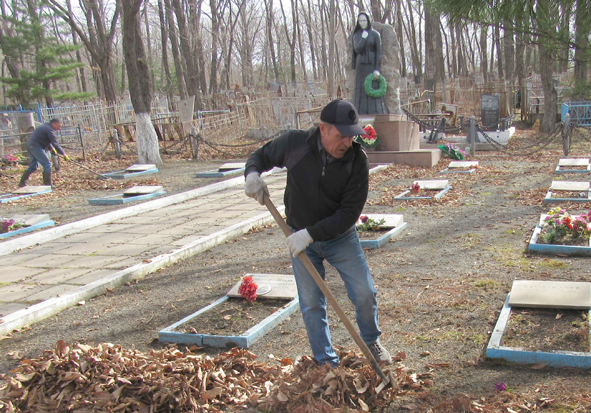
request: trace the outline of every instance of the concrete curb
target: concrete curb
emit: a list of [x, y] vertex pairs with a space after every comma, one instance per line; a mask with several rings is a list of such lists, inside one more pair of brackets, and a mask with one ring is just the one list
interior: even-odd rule
[[[240, 223], [231, 226], [181, 247], [155, 257], [146, 262], [141, 263], [59, 296], [44, 301], [25, 309], [14, 312], [0, 319], [0, 335], [5, 335], [10, 333], [14, 330], [34, 323], [49, 317], [82, 301], [104, 293], [109, 289], [119, 286], [129, 281], [141, 278], [155, 271], [197, 254], [220, 244], [225, 241], [246, 233], [252, 228], [263, 225], [273, 221], [273, 217], [268, 211]], [[283, 214], [285, 207], [281, 206], [277, 209]]]

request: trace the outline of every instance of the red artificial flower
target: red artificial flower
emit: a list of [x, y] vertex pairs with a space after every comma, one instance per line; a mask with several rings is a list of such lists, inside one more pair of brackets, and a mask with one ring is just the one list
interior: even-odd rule
[[257, 297], [257, 291], [258, 287], [251, 276], [244, 276], [241, 284], [239, 287], [238, 291], [241, 296], [245, 298], [249, 302], [254, 302]]
[[367, 216], [362, 216], [361, 215], [360, 220], [362, 223], [363, 224], [364, 224], [368, 221], [369, 217]]
[[366, 140], [374, 140], [377, 138], [377, 134], [375, 130], [372, 125], [368, 125], [364, 128], [363, 128], [366, 133], [367, 134], [362, 135], [362, 139]]
[[414, 193], [418, 193], [420, 190], [420, 186], [418, 182], [414, 182], [411, 186], [411, 191]]

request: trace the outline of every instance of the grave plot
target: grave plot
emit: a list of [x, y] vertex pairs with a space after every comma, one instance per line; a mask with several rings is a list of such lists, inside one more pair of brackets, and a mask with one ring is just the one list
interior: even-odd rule
[[430, 199], [438, 199], [445, 195], [452, 187], [447, 180], [420, 180], [418, 181], [414, 181], [411, 188], [394, 197], [393, 200], [407, 200]]
[[356, 224], [360, 241], [361, 247], [372, 249], [379, 248], [387, 243], [396, 235], [407, 227], [407, 223], [403, 221], [403, 215], [397, 214], [362, 214]]
[[586, 173], [591, 171], [591, 166], [588, 158], [583, 159], [581, 158], [577, 159], [569, 158], [560, 159], [555, 170], [555, 174], [576, 173]]
[[544, 204], [570, 201], [568, 202], [579, 202], [583, 203], [591, 201], [590, 185], [589, 182], [558, 181], [557, 181], [553, 181], [544, 199]]
[[478, 168], [479, 161], [451, 161], [447, 168], [439, 172], [442, 174], [453, 173], [467, 174], [475, 172]]
[[257, 298], [253, 303], [249, 303], [238, 292], [242, 279], [232, 287], [228, 294], [207, 306], [160, 331], [159, 336], [160, 341], [222, 348], [237, 347], [246, 349], [300, 308], [294, 275], [266, 274], [246, 274], [245, 277], [250, 275], [257, 286]]
[[197, 178], [211, 178], [228, 176], [237, 175], [245, 171], [245, 161], [240, 163], [226, 163], [222, 165], [216, 170], [211, 170], [195, 174]]
[[31, 196], [39, 195], [48, 193], [52, 192], [51, 186], [26, 186], [9, 193], [0, 194], [0, 203], [7, 203], [19, 199]]
[[[553, 244], [540, 242], [544, 227], [544, 223], [549, 215], [547, 214], [541, 214], [539, 222], [533, 232], [528, 245], [528, 251], [533, 251], [544, 254], [551, 254], [569, 256], [591, 256], [591, 238], [580, 237], [577, 244], [573, 245], [552, 243]], [[570, 217], [573, 220], [577, 218], [577, 214]]]
[[586, 282], [536, 281], [523, 280], [515, 280], [504, 304], [486, 350], [486, 357], [498, 358], [517, 363], [530, 364], [542, 363], [551, 367], [575, 367], [587, 369], [591, 367], [591, 353], [589, 347], [589, 322], [591, 303], [591, 284]]
[[[5, 239], [17, 235], [30, 232], [45, 227], [55, 225], [55, 222], [50, 219], [48, 214], [38, 214], [36, 215], [15, 215], [8, 218], [3, 218], [2, 221], [8, 224], [12, 221], [19, 224], [19, 228], [12, 229], [6, 232], [0, 233], [0, 239]], [[4, 230], [2, 227], [0, 230]]]
[[[157, 173], [159, 170], [155, 164], [134, 164], [124, 170], [106, 173], [101, 174], [108, 178], [115, 179], [129, 179], [138, 176]], [[105, 179], [107, 178], [98, 177], [101, 179]]]
[[89, 204], [94, 205], [109, 205], [120, 204], [137, 201], [149, 199], [166, 194], [162, 186], [135, 186], [126, 190], [122, 193], [88, 200]]

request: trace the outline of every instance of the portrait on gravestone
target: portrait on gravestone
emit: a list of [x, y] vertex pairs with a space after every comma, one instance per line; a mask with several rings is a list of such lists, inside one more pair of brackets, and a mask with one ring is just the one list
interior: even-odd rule
[[359, 13], [353, 34], [353, 42], [352, 65], [355, 72], [354, 104], [359, 114], [382, 114], [389, 113], [383, 98], [387, 86], [384, 77], [380, 75], [382, 56], [382, 52], [381, 37], [379, 32], [372, 28], [371, 20], [367, 12]]

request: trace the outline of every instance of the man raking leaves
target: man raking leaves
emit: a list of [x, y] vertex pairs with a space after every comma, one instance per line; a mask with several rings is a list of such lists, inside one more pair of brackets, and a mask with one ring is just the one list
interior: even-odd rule
[[245, 191], [247, 195], [266, 205], [272, 212], [276, 211], [268, 197], [268, 189], [260, 174], [275, 167], [285, 167], [288, 171], [284, 200], [287, 222], [283, 229], [287, 236], [286, 242], [290, 250], [301, 310], [313, 355], [318, 364], [329, 364], [334, 367], [338, 366], [339, 359], [331, 343], [326, 304], [327, 296], [332, 305], [334, 299], [324, 284], [325, 272], [324, 264], [325, 260], [336, 268], [344, 282], [349, 296], [356, 309], [356, 319], [360, 333], [349, 330], [354, 338], [361, 336], [358, 344], [375, 366], [380, 376], [385, 377], [376, 363], [390, 364], [392, 359], [389, 353], [379, 342], [381, 331], [378, 326], [377, 293], [356, 231], [355, 224], [361, 213], [367, 198], [369, 177], [369, 161], [358, 143], [352, 143], [355, 136], [365, 133], [358, 123], [358, 115], [354, 105], [344, 100], [334, 100], [321, 111], [321, 124], [311, 131], [293, 130], [282, 135], [255, 151], [247, 161], [245, 173], [246, 179]]

